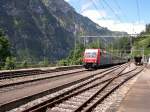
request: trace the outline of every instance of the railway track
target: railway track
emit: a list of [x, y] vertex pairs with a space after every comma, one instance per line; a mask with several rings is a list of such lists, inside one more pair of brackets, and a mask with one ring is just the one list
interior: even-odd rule
[[[72, 88], [67, 90], [67, 89], [63, 91], [66, 91], [62, 94], [60, 95], [62, 96], [65, 95], [69, 95], [67, 94], [71, 93], [77, 89], [77, 90], [81, 88], [82, 87], [90, 85], [91, 83], [95, 83], [101, 81], [99, 80], [103, 80], [104, 76], [106, 78], [107, 76], [108, 80], [110, 76], [110, 72], [112, 76], [113, 74], [111, 73], [115, 73], [115, 71], [119, 70], [117, 69], [121, 67], [119, 67], [111, 69], [110, 69], [107, 71], [99, 73], [101, 72], [98, 72], [94, 74], [93, 75], [89, 80], [89, 77], [87, 81], [86, 79], [83, 83], [83, 81], [79, 83]], [[57, 97], [53, 99], [53, 98], [49, 101], [51, 101], [55, 99], [59, 99], [57, 98], [61, 96], [59, 96], [57, 96]], [[124, 65], [124, 69], [125, 69], [127, 65]]]
[[146, 67], [148, 69], [150, 69], [150, 64], [147, 64]]
[[28, 70], [24, 70], [18, 71], [20, 70], [16, 71], [2, 72], [0, 74], [0, 80], [14, 78], [19, 77], [23, 77], [33, 75], [43, 74], [56, 72], [65, 71], [76, 69], [82, 68], [82, 66], [73, 66], [71, 67], [62, 67], [54, 69], [43, 70], [39, 69]]
[[99, 104], [112, 93], [116, 90], [126, 82], [130, 79], [132, 78], [141, 72], [143, 69], [138, 69], [140, 70], [130, 72], [126, 74], [123, 75], [121, 74], [116, 77], [113, 78], [109, 81], [108, 82], [104, 87], [105, 88], [103, 88], [98, 92], [101, 94], [97, 94], [96, 98], [91, 102], [88, 104], [88, 107], [84, 108], [83, 112], [84, 110], [84, 112], [95, 111], [93, 112], [98, 111], [100, 111], [100, 109], [97, 105]]
[[127, 67], [122, 67], [122, 68], [113, 74], [104, 76], [105, 77], [95, 77], [95, 79], [94, 81], [90, 81], [90, 83], [83, 84], [78, 87], [75, 88], [77, 89], [74, 89], [66, 93], [65, 92], [42, 103], [40, 103], [40, 104], [27, 109], [24, 111], [22, 112], [30, 112], [28, 111], [35, 112], [75, 112], [81, 111], [86, 112], [94, 111], [95, 107], [101, 102], [114, 91], [127, 81], [136, 75], [140, 73], [143, 69], [138, 69], [136, 68], [127, 72], [123, 73], [122, 73], [125, 69]]
[[[84, 81], [85, 85], [87, 82], [87, 84], [97, 79], [94, 78], [97, 77], [100, 73], [101, 75], [102, 76], [98, 78], [101, 78], [105, 76], [105, 75], [110, 73], [118, 69], [119, 68], [121, 68], [117, 66], [115, 67], [109, 68], [105, 70], [99, 71], [99, 70], [91, 72], [93, 73], [88, 73], [90, 74], [86, 77], [82, 79], [77, 80], [72, 82], [67, 83], [63, 85], [61, 85], [55, 88], [48, 90], [46, 90], [37, 94], [36, 92], [35, 94], [30, 96], [26, 96], [23, 98], [19, 98], [14, 101], [11, 101], [4, 104], [0, 105], [0, 111], [2, 112], [10, 110], [17, 107], [25, 104], [29, 102], [38, 98], [40, 98], [44, 96], [49, 95], [52, 91], [55, 92], [64, 88], [66, 88], [76, 84], [81, 84], [82, 86]], [[77, 86], [76, 88], [78, 88]]]
[[10, 90], [17, 89], [15, 88], [20, 88], [32, 85], [33, 84], [37, 84], [43, 82], [47, 82], [52, 79], [57, 78], [63, 77], [64, 76], [73, 75], [77, 75], [77, 74], [86, 72], [86, 70], [84, 69], [78, 69], [74, 71], [72, 70], [64, 72], [60, 71], [62, 72], [54, 72], [50, 74], [51, 73], [36, 75], [38, 76], [33, 75], [35, 76], [29, 76], [32, 78], [20, 78], [22, 79], [18, 78], [20, 79], [17, 78], [12, 80], [13, 79], [8, 80], [10, 79], [6, 80], [5, 78], [5, 81], [1, 81], [0, 84], [0, 93], [9, 91]]
[[3, 81], [0, 80], [0, 93], [2, 93], [10, 91], [16, 89], [22, 88], [33, 85], [38, 84], [50, 82], [52, 79], [57, 80], [66, 76], [69, 77], [73, 76], [74, 75], [78, 75], [82, 73], [87, 73], [88, 71], [84, 69], [73, 69], [75, 70], [63, 71], [60, 72], [56, 71], [58, 72], [53, 72], [45, 74], [33, 75], [34, 76], [19, 77], [18, 79], [18, 77], [14, 79], [15, 78], [7, 79], [6, 79]]

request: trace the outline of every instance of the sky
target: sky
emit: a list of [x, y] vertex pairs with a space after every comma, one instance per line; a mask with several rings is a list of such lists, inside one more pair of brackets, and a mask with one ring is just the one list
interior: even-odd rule
[[96, 23], [103, 27], [107, 27], [109, 29], [113, 31], [124, 31], [130, 34], [137, 34], [145, 30], [145, 25], [150, 23], [150, 16], [149, 12], [150, 8], [149, 3], [150, 5], [150, 0], [64, 0], [66, 1], [79, 13], [82, 15], [87, 17]]

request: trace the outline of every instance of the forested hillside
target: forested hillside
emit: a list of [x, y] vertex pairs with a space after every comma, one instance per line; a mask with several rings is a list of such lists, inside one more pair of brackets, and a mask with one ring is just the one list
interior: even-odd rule
[[146, 24], [146, 28], [145, 31], [141, 33], [138, 37], [134, 39], [134, 44], [133, 48], [135, 51], [134, 50], [134, 55], [141, 55], [143, 52], [143, 50], [145, 55], [150, 55], [150, 24], [148, 24], [147, 26]]

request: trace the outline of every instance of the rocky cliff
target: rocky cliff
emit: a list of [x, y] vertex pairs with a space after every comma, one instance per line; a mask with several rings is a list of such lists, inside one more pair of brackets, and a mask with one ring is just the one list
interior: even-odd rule
[[73, 7], [72, 7], [67, 3], [63, 0], [0, 0], [0, 28], [2, 28], [6, 33], [7, 34], [12, 46], [12, 51], [15, 56], [20, 60], [29, 58], [30, 59], [38, 60], [42, 60], [44, 56], [51, 60], [57, 60], [67, 56], [69, 52], [74, 46], [74, 39], [77, 37], [74, 35], [113, 35], [114, 32], [111, 31], [96, 24], [86, 17], [84, 17], [76, 12]]

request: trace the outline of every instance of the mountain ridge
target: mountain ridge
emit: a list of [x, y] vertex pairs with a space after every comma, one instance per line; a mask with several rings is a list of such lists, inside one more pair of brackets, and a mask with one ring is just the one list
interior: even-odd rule
[[[36, 60], [41, 60], [45, 57], [46, 57], [51, 61], [58, 60], [67, 56], [68, 56], [69, 52], [74, 46], [74, 41], [77, 35], [112, 35], [116, 33], [112, 31], [111, 31], [106, 28], [104, 28], [93, 22], [88, 18], [81, 15], [76, 12], [73, 7], [63, 0], [7, 0], [1, 0], [0, 3], [0, 26], [6, 33], [7, 34], [12, 46], [12, 50], [13, 54], [17, 57], [18, 60], [22, 60], [27, 59], [38, 61]], [[105, 40], [106, 41], [108, 39], [103, 39], [103, 41]]]

